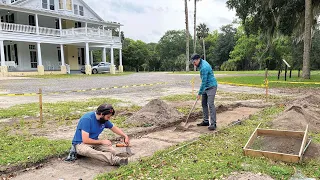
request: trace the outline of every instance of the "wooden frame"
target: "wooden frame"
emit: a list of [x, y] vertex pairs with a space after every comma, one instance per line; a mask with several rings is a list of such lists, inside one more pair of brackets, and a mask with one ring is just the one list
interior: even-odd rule
[[[243, 149], [244, 151], [244, 155], [259, 157], [263, 156], [269, 158], [273, 160], [278, 160], [282, 161], [295, 163], [303, 161], [302, 160], [302, 158], [307, 141], [308, 137], [308, 124], [305, 131], [287, 131], [283, 130], [267, 129], [261, 129], [259, 128], [260, 124], [258, 126], [252, 134], [248, 141]], [[298, 155], [289, 154], [266, 151], [265, 151], [250, 149], [249, 147], [253, 144], [254, 140], [259, 136], [272, 136], [293, 137], [298, 137], [303, 138], [301, 144], [300, 150]]]

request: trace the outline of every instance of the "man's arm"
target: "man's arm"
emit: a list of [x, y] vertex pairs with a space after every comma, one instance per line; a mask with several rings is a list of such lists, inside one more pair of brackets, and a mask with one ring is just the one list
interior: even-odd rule
[[125, 138], [124, 141], [128, 146], [129, 144], [129, 139], [127, 135], [119, 128], [117, 126], [113, 126], [111, 129], [113, 132]]
[[104, 144], [106, 145], [110, 145], [110, 146], [112, 145], [111, 141], [107, 140], [98, 140], [92, 139], [89, 137], [89, 133], [83, 130], [82, 131], [82, 139], [83, 143], [87, 144], [98, 145]]
[[205, 85], [207, 81], [208, 75], [207, 68], [204, 68], [201, 72], [200, 70], [201, 76], [201, 80], [202, 82], [199, 90], [198, 95], [202, 95], [202, 94], [205, 89]]

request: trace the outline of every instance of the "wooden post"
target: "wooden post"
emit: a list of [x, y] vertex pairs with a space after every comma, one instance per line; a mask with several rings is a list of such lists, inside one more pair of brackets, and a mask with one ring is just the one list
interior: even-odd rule
[[285, 66], [285, 82], [287, 79], [287, 66]]
[[278, 81], [280, 77], [280, 70], [279, 68], [278, 75]]
[[292, 69], [290, 69], [290, 79], [292, 76]]
[[300, 67], [298, 70], [298, 77], [300, 77]]
[[266, 102], [268, 102], [268, 68], [265, 68], [265, 80], [266, 94]]
[[39, 88], [39, 101], [40, 115], [40, 122], [42, 125], [43, 121], [43, 115], [42, 100], [42, 90], [43, 89]]

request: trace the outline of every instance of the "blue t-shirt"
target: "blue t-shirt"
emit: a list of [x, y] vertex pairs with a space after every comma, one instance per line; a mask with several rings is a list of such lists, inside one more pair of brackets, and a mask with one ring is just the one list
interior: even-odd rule
[[97, 140], [99, 136], [104, 129], [105, 128], [111, 129], [113, 126], [113, 125], [110, 121], [106, 121], [104, 124], [100, 124], [98, 120], [96, 118], [95, 112], [88, 112], [81, 117], [78, 123], [74, 137], [72, 141], [72, 144], [81, 144], [82, 142], [82, 133], [81, 131], [83, 130], [88, 133], [89, 133], [89, 138]]

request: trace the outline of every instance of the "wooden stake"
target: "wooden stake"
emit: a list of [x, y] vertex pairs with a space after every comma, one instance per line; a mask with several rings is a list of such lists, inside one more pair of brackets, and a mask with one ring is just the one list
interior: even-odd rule
[[268, 68], [266, 68], [265, 71], [265, 80], [266, 94], [266, 102], [268, 102]]
[[43, 121], [43, 115], [42, 100], [42, 90], [43, 89], [39, 88], [39, 102], [40, 116], [40, 122], [42, 125]]

